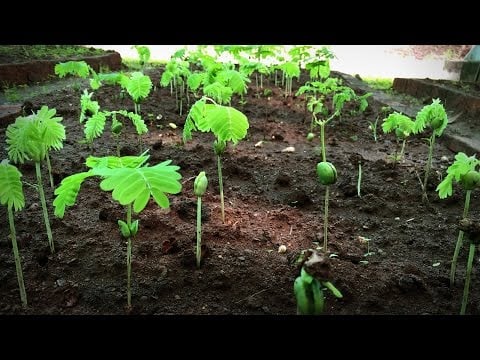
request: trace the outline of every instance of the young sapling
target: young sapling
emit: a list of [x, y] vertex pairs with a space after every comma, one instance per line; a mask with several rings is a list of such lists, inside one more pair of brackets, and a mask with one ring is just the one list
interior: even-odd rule
[[[395, 167], [398, 161], [403, 159], [404, 152], [407, 139], [410, 135], [410, 134], [414, 132], [415, 124], [409, 117], [398, 112], [394, 112], [387, 117], [383, 121], [382, 128], [384, 133], [389, 133], [394, 131], [397, 139], [397, 147], [393, 156], [393, 166]], [[402, 145], [401, 150], [399, 155], [398, 153], [398, 140], [402, 141]]]
[[28, 160], [32, 160], [35, 164], [37, 180], [38, 190], [41, 202], [46, 230], [51, 253], [54, 253], [54, 244], [48, 214], [41, 173], [41, 162], [47, 158], [48, 160], [48, 152], [51, 148], [58, 149], [62, 148], [65, 137], [65, 128], [60, 122], [63, 118], [53, 117], [57, 111], [46, 106], [42, 106], [42, 108], [35, 114], [25, 117], [17, 117], [15, 123], [9, 125], [6, 132], [7, 140], [6, 140], [9, 159], [16, 163], [23, 163]]
[[201, 97], [191, 108], [186, 120], [183, 131], [183, 138], [184, 142], [192, 138], [191, 135], [192, 131], [197, 130], [204, 132], [212, 131], [216, 138], [213, 145], [215, 153], [217, 157], [217, 166], [218, 172], [222, 220], [225, 224], [224, 201], [221, 156], [226, 149], [227, 142], [231, 141], [235, 144], [246, 136], [249, 126], [247, 117], [240, 111], [232, 107], [223, 106], [216, 103], [212, 99], [205, 97]]
[[139, 220], [132, 221], [132, 211], [139, 214], [147, 205], [151, 196], [161, 208], [168, 208], [170, 204], [166, 194], [178, 194], [181, 190], [182, 186], [179, 181], [181, 177], [178, 166], [170, 165], [171, 159], [153, 166], [144, 165], [150, 156], [144, 155], [138, 156], [115, 157], [111, 156], [99, 158], [93, 157], [87, 158], [86, 165], [90, 167], [89, 171], [71, 175], [63, 179], [61, 184], [55, 191], [56, 198], [53, 203], [56, 217], [63, 218], [66, 207], [74, 205], [81, 185], [86, 178], [93, 176], [99, 176], [102, 180], [99, 187], [104, 191], [112, 192], [112, 198], [127, 208], [126, 221], [118, 220], [119, 229], [122, 235], [127, 241], [127, 307], [131, 308], [131, 273], [132, 251], [132, 238], [135, 238], [139, 228]]
[[8, 163], [8, 160], [3, 160], [0, 164], [0, 202], [2, 205], [6, 205], [7, 209], [10, 232], [17, 276], [18, 283], [20, 292], [20, 296], [23, 307], [27, 307], [27, 297], [24, 282], [21, 261], [17, 244], [13, 210], [16, 212], [24, 208], [25, 203], [21, 179], [22, 174], [21, 174], [16, 167]]
[[427, 139], [429, 144], [429, 151], [428, 158], [425, 170], [425, 175], [422, 187], [422, 201], [428, 201], [427, 192], [427, 185], [432, 162], [432, 157], [434, 149], [436, 137], [441, 136], [448, 123], [448, 118], [445, 110], [439, 99], [434, 99], [431, 104], [423, 107], [418, 113], [416, 117], [414, 131], [415, 134], [423, 131], [428, 125], [431, 128], [432, 132], [431, 136]]
[[[453, 181], [460, 183], [462, 187], [466, 190], [463, 214], [463, 219], [468, 216], [471, 194], [472, 191], [480, 185], [480, 175], [476, 167], [480, 165], [480, 161], [474, 156], [467, 157], [463, 152], [459, 152], [455, 157], [455, 161], [447, 170], [447, 175], [437, 187], [436, 190], [440, 198], [443, 199], [452, 195], [453, 191]], [[451, 266], [450, 277], [450, 284], [452, 287], [455, 281], [456, 266], [459, 253], [463, 243], [464, 231], [459, 230]]]
[[196, 264], [199, 269], [201, 261], [201, 217], [202, 197], [205, 193], [208, 185], [208, 180], [206, 176], [205, 171], [201, 171], [194, 181], [194, 192], [197, 197], [197, 222], [196, 227], [197, 225], [196, 234], [197, 238], [196, 247]]

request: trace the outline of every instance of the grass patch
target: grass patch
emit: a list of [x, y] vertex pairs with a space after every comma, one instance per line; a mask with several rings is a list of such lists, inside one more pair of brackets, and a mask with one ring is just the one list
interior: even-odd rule
[[[122, 61], [123, 65], [130, 69], [135, 70], [139, 70], [143, 69], [138, 58], [122, 58]], [[151, 58], [147, 65], [147, 68], [164, 66], [167, 62], [166, 60], [153, 60]]]
[[382, 78], [368, 77], [364, 77], [366, 78], [362, 78], [362, 80], [374, 89], [381, 90], [388, 90], [392, 89], [393, 83], [393, 79], [391, 78]]
[[104, 50], [75, 45], [2, 45], [0, 48], [0, 59], [2, 63], [10, 63], [23, 62], [29, 60], [56, 59], [60, 60], [61, 59], [77, 57], [89, 56], [105, 54]]

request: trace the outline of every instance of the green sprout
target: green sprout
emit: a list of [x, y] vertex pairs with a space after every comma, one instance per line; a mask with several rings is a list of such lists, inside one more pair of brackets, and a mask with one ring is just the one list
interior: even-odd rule
[[325, 288], [332, 292], [335, 297], [342, 298], [343, 296], [339, 290], [328, 280], [330, 267], [328, 258], [318, 255], [317, 251], [308, 250], [306, 254], [302, 254], [303, 257], [309, 254], [307, 259], [303, 263], [300, 276], [295, 279], [294, 286], [294, 293], [296, 298], [298, 315], [319, 315], [323, 313], [324, 309], [325, 298], [323, 290]]
[[[413, 121], [407, 116], [397, 112], [394, 112], [387, 117], [383, 121], [382, 128], [384, 133], [389, 133], [394, 131], [397, 139], [397, 147], [393, 156], [394, 164], [394, 168], [397, 162], [404, 158], [403, 157], [404, 152], [407, 139], [410, 135], [410, 134], [414, 132], [415, 122]], [[401, 150], [399, 155], [398, 153], [398, 140], [402, 141], [402, 145]]]
[[434, 151], [435, 141], [436, 137], [441, 136], [448, 123], [448, 118], [445, 110], [439, 99], [434, 99], [431, 104], [423, 107], [418, 113], [416, 117], [414, 132], [416, 134], [423, 131], [428, 125], [432, 130], [432, 135], [428, 138], [429, 148], [428, 160], [426, 165], [424, 181], [422, 185], [422, 199], [424, 202], [428, 201], [427, 192], [427, 184], [431, 167], [433, 151]]
[[197, 226], [196, 234], [197, 238], [196, 247], [196, 264], [199, 269], [201, 261], [201, 217], [202, 197], [205, 193], [208, 185], [208, 180], [206, 176], [205, 171], [201, 171], [194, 181], [194, 192], [197, 197], [197, 222], [196, 226]]
[[[28, 160], [34, 161], [35, 165], [38, 187], [49, 244], [51, 252], [54, 253], [54, 244], [48, 214], [41, 173], [41, 162], [46, 159], [49, 164], [49, 150], [52, 149], [58, 150], [62, 148], [65, 137], [65, 127], [60, 122], [62, 117], [54, 117], [57, 109], [50, 109], [46, 106], [42, 106], [42, 108], [35, 114], [30, 115], [26, 117], [17, 117], [15, 123], [8, 126], [6, 132], [8, 148], [8, 157], [15, 163], [23, 163]], [[53, 180], [51, 176], [50, 165], [49, 167], [50, 180], [53, 188]]]
[[205, 97], [201, 97], [191, 108], [186, 120], [183, 131], [183, 138], [184, 142], [192, 138], [191, 133], [195, 130], [206, 132], [212, 131], [216, 138], [214, 145], [214, 151], [217, 157], [217, 164], [219, 183], [219, 187], [221, 202], [221, 208], [222, 220], [225, 224], [223, 185], [221, 160], [221, 156], [224, 152], [228, 141], [232, 141], [235, 144], [246, 136], [249, 126], [247, 117], [240, 111], [232, 107], [223, 106], [216, 103], [212, 99]]
[[110, 156], [97, 158], [91, 156], [86, 160], [86, 164], [91, 170], [71, 175], [63, 179], [60, 186], [55, 191], [56, 198], [53, 203], [56, 217], [63, 218], [66, 207], [74, 205], [82, 183], [88, 177], [97, 176], [101, 178], [100, 188], [104, 191], [112, 191], [112, 198], [127, 208], [126, 221], [118, 220], [119, 228], [122, 236], [127, 239], [127, 307], [131, 308], [131, 273], [132, 251], [132, 238], [134, 239], [138, 231], [139, 225], [139, 220], [132, 221], [132, 211], [138, 215], [147, 205], [151, 196], [160, 208], [168, 208], [170, 204], [166, 194], [176, 194], [180, 192], [182, 187], [180, 182], [181, 176], [178, 172], [179, 166], [171, 165], [171, 159], [153, 166], [144, 165], [150, 156], [143, 154], [139, 156], [116, 157]]
[[[455, 161], [447, 170], [447, 175], [436, 189], [441, 199], [451, 196], [453, 192], [453, 181], [460, 183], [462, 187], [466, 190], [463, 215], [464, 220], [468, 216], [471, 194], [472, 190], [480, 186], [480, 175], [476, 167], [480, 165], [480, 161], [474, 156], [467, 157], [463, 152], [459, 152], [455, 157]], [[451, 266], [450, 277], [450, 284], [452, 287], [455, 281], [456, 266], [459, 253], [463, 244], [464, 231], [459, 230]], [[475, 250], [475, 244], [471, 242], [470, 247], [469, 258], [467, 268], [467, 277], [465, 285], [466, 292], [462, 304], [462, 311], [464, 314], [468, 293], [468, 289], [473, 258]]]
[[18, 170], [16, 167], [8, 163], [8, 160], [3, 160], [0, 164], [0, 203], [7, 206], [8, 218], [10, 229], [10, 234], [14, 256], [17, 278], [20, 292], [20, 296], [23, 307], [27, 307], [27, 297], [24, 282], [21, 261], [17, 244], [13, 210], [16, 212], [22, 210], [24, 207], [25, 203], [21, 179], [22, 174]]

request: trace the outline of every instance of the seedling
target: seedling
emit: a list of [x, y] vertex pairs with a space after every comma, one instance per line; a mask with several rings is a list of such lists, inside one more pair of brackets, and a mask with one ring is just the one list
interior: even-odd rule
[[[480, 165], [480, 161], [474, 156], [467, 157], [462, 151], [455, 156], [455, 161], [447, 170], [447, 175], [442, 182], [438, 185], [436, 189], [441, 199], [451, 196], [453, 191], [452, 185], [454, 180], [462, 186], [466, 191], [464, 206], [463, 217], [464, 219], [468, 216], [471, 194], [472, 190], [473, 190], [480, 185], [480, 175], [476, 169]], [[463, 243], [464, 231], [459, 230], [451, 266], [450, 277], [450, 284], [452, 287], [455, 281], [456, 266], [459, 253]], [[472, 247], [473, 243], [471, 243], [470, 253], [475, 250]]]
[[437, 137], [441, 136], [448, 123], [448, 118], [445, 110], [439, 99], [434, 99], [432, 104], [424, 106], [421, 111], [417, 114], [415, 124], [414, 133], [418, 133], [423, 131], [428, 125], [432, 130], [432, 135], [427, 140], [429, 144], [429, 153], [425, 171], [424, 181], [422, 187], [422, 199], [424, 202], [428, 202], [427, 191], [427, 186], [429, 174], [431, 169], [432, 157], [434, 149], [436, 136]]
[[358, 163], [358, 172], [357, 189], [357, 194], [360, 199], [361, 197], [361, 190], [362, 172], [362, 165], [360, 160]]
[[[49, 244], [51, 252], [54, 253], [54, 246], [48, 214], [41, 173], [41, 162], [47, 158], [47, 165], [49, 161], [48, 153], [51, 148], [58, 150], [62, 148], [65, 137], [65, 127], [59, 122], [63, 119], [60, 117], [52, 117], [56, 114], [56, 109], [50, 109], [46, 106], [42, 106], [42, 108], [35, 114], [25, 117], [18, 117], [14, 124], [10, 124], [7, 128], [6, 135], [7, 135], [8, 153], [9, 158], [15, 163], [23, 163], [28, 160], [32, 160], [35, 164], [37, 179], [38, 190], [40, 197]], [[53, 188], [53, 181], [51, 178], [51, 184]]]
[[[395, 168], [397, 162], [404, 158], [403, 156], [407, 139], [414, 130], [415, 124], [409, 117], [398, 112], [394, 112], [387, 117], [383, 121], [382, 128], [385, 134], [394, 131], [397, 139], [397, 147], [393, 156], [394, 164], [393, 162]], [[398, 153], [398, 141], [402, 141], [402, 145], [401, 150], [399, 155]]]
[[216, 103], [212, 99], [205, 97], [201, 97], [191, 108], [186, 120], [183, 131], [183, 138], [184, 142], [192, 138], [191, 131], [198, 130], [205, 132], [212, 131], [216, 138], [214, 142], [214, 151], [217, 157], [217, 164], [221, 205], [222, 222], [225, 222], [224, 207], [223, 182], [222, 174], [221, 157], [226, 148], [227, 142], [231, 141], [235, 144], [246, 136], [249, 126], [247, 117], [241, 112], [232, 107], [223, 106]]
[[197, 197], [197, 225], [196, 223], [197, 228], [196, 233], [197, 237], [196, 250], [196, 264], [199, 269], [201, 261], [201, 215], [202, 197], [205, 193], [208, 185], [208, 180], [203, 170], [196, 178], [194, 182], [194, 192]]
[[310, 250], [301, 257], [309, 256], [307, 260], [303, 262], [300, 276], [294, 281], [294, 293], [296, 298], [298, 315], [318, 315], [323, 314], [325, 298], [323, 290], [325, 288], [331, 291], [335, 297], [342, 298], [343, 296], [339, 290], [328, 280], [330, 269], [329, 259], [319, 255], [316, 251]]
[[149, 94], [152, 87], [152, 83], [150, 77], [140, 72], [133, 72], [129, 78], [124, 78], [122, 85], [124, 86], [134, 102], [135, 113], [138, 114], [140, 113], [140, 104]]
[[24, 283], [22, 267], [16, 239], [16, 234], [14, 220], [13, 209], [16, 213], [24, 208], [25, 203], [21, 179], [22, 175], [15, 166], [9, 164], [7, 160], [3, 160], [0, 164], [0, 203], [7, 207], [9, 225], [16, 270], [18, 283], [20, 292], [20, 296], [23, 307], [27, 307], [27, 297]]
[[135, 48], [139, 57], [139, 61], [142, 68], [145, 68], [148, 63], [150, 59], [151, 54], [150, 49], [146, 46], [141, 46], [135, 45], [131, 47], [134, 48]]
[[122, 236], [127, 239], [127, 306], [131, 308], [131, 272], [132, 250], [132, 240], [138, 232], [139, 224], [138, 219], [132, 222], [132, 208], [134, 213], [140, 213], [147, 205], [151, 196], [160, 208], [168, 208], [170, 204], [166, 194], [176, 194], [180, 192], [182, 187], [180, 182], [181, 176], [177, 171], [179, 166], [170, 165], [171, 159], [153, 166], [144, 165], [150, 156], [143, 154], [139, 156], [115, 157], [111, 156], [99, 158], [90, 156], [85, 163], [91, 170], [71, 175], [63, 179], [60, 186], [55, 191], [56, 198], [53, 203], [56, 217], [63, 218], [66, 207], [74, 205], [81, 185], [86, 178], [98, 175], [102, 180], [99, 187], [105, 191], [112, 191], [112, 198], [127, 208], [126, 221], [118, 220], [119, 228]]
[[[373, 133], [374, 141], [377, 142], [377, 126], [379, 118], [379, 116], [377, 116], [375, 122], [369, 122], [369, 128], [372, 132]], [[386, 117], [386, 114], [391, 111], [391, 108], [388, 106], [386, 106], [381, 108], [381, 112], [382, 112], [384, 117]]]

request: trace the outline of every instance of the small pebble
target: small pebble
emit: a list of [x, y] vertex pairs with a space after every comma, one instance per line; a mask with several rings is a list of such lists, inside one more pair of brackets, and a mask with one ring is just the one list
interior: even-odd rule
[[395, 220], [398, 221], [400, 220], [400, 217], [395, 217]]
[[287, 247], [284, 245], [280, 245], [278, 249], [278, 253], [285, 253], [287, 251]]
[[177, 125], [173, 123], [169, 123], [169, 125], [168, 123], [169, 127], [173, 128], [171, 129], [176, 129], [177, 127]]
[[182, 298], [178, 295], [176, 295], [174, 296], [176, 300], [180, 300]]
[[289, 146], [291, 147], [284, 148], [281, 152], [295, 152], [295, 148], [293, 146]]
[[243, 256], [241, 256], [237, 258], [241, 261], [245, 261], [245, 257]]
[[449, 162], [449, 160], [447, 156], [442, 156], [441, 159], [442, 162]]
[[262, 147], [263, 145], [263, 141], [262, 140], [258, 142], [253, 146], [258, 147]]

